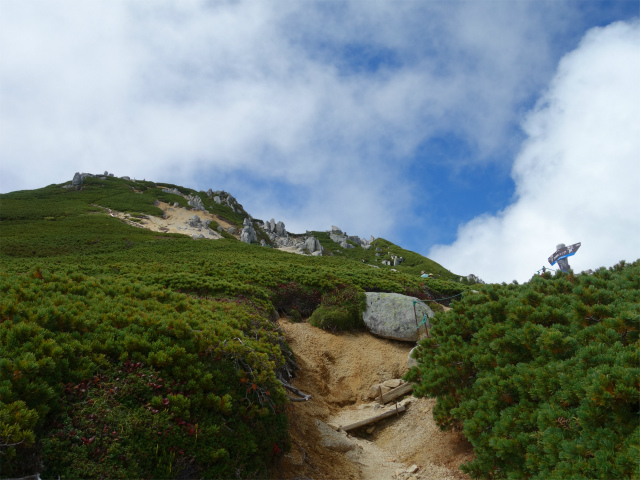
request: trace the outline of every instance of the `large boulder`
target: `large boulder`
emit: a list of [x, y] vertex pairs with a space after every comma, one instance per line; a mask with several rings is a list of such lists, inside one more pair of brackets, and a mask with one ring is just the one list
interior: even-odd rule
[[339, 243], [346, 242], [347, 238], [345, 235], [333, 233], [330, 233], [330, 239], [336, 243]]
[[254, 228], [250, 225], [245, 225], [241, 233], [240, 240], [243, 242], [248, 243], [252, 243], [257, 242], [258, 238]]
[[[434, 312], [423, 302], [417, 298], [394, 293], [388, 293], [366, 292], [366, 309], [362, 316], [366, 326], [371, 333], [384, 338], [410, 342], [416, 342], [419, 338], [419, 333], [415, 323], [421, 324], [425, 313], [429, 319], [434, 316]], [[416, 304], [414, 313], [414, 300]]]
[[312, 236], [311, 236], [306, 239], [304, 246], [311, 254], [315, 252], [322, 252], [323, 248], [318, 239]]
[[72, 180], [72, 185], [74, 186], [78, 186], [83, 184], [83, 176], [78, 172], [76, 172]]

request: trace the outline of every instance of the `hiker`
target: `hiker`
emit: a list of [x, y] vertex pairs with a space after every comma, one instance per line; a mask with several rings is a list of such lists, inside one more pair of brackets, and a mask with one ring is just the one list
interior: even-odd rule
[[424, 272], [426, 271], [421, 271], [421, 278], [430, 278], [431, 276], [431, 274], [428, 274]]

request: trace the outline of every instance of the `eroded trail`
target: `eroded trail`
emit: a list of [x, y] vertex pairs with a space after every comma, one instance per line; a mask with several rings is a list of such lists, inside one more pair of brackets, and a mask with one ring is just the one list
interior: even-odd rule
[[292, 444], [291, 452], [284, 457], [273, 477], [280, 479], [305, 479], [402, 480], [468, 479], [458, 469], [459, 465], [471, 459], [473, 455], [471, 447], [461, 434], [452, 432], [441, 432], [433, 420], [431, 411], [435, 404], [435, 400], [411, 398], [405, 412], [375, 424], [375, 428], [361, 429], [349, 435], [333, 429], [379, 414], [383, 410], [367, 397], [370, 386], [394, 378], [399, 378], [406, 372], [406, 359], [413, 345], [379, 338], [367, 333], [350, 333], [332, 334], [313, 327], [307, 323], [293, 323], [281, 318], [280, 324], [301, 368], [292, 384], [301, 390], [312, 395], [313, 399], [307, 402], [294, 404], [289, 415]]

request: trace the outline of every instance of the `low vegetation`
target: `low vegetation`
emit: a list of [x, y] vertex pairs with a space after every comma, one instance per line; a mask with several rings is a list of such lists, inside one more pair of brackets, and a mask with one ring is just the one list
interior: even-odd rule
[[366, 308], [366, 297], [364, 293], [353, 287], [341, 285], [334, 290], [322, 296], [322, 300], [319, 306], [313, 312], [309, 320], [310, 324], [320, 328], [338, 331], [363, 330], [365, 326], [363, 319], [363, 314]]
[[[0, 470], [2, 477], [19, 477], [39, 472], [43, 478], [71, 477], [102, 478], [266, 478], [271, 466], [289, 447], [287, 415], [289, 392], [281, 381], [292, 354], [275, 321], [281, 315], [334, 331], [361, 329], [365, 291], [403, 293], [428, 301], [437, 312], [430, 337], [418, 345], [419, 366], [408, 373], [417, 394], [438, 397], [434, 416], [442, 428], [461, 429], [474, 446], [477, 459], [462, 468], [474, 478], [640, 478], [639, 385], [640, 261], [599, 270], [590, 275], [544, 274], [523, 285], [472, 285], [433, 261], [378, 238], [370, 249], [342, 249], [324, 232], [313, 232], [325, 249], [326, 257], [301, 256], [240, 242], [227, 234], [221, 241], [195, 240], [179, 234], [161, 234], [130, 226], [108, 215], [106, 208], [138, 215], [162, 215], [156, 200], [187, 206], [184, 197], [163, 191], [163, 186], [201, 197], [205, 207], [239, 228], [247, 215], [242, 209], [215, 204], [203, 193], [178, 186], [110, 178], [87, 178], [81, 189], [52, 185], [42, 189], [0, 195]], [[381, 263], [395, 255], [405, 259], [394, 269]], [[455, 299], [447, 313], [433, 299], [446, 303]], [[421, 269], [437, 277], [419, 278]]]
[[[0, 466], [3, 477], [18, 477], [39, 472], [43, 478], [71, 477], [104, 478], [251, 478], [267, 476], [271, 464], [289, 449], [286, 414], [289, 404], [287, 392], [278, 378], [291, 354], [274, 320], [282, 313], [292, 318], [313, 317], [320, 327], [333, 329], [360, 328], [363, 291], [381, 291], [419, 294], [426, 300], [425, 279], [388, 268], [374, 268], [341, 256], [307, 257], [247, 244], [228, 238], [214, 241], [196, 240], [178, 234], [160, 234], [128, 225], [108, 215], [105, 208], [145, 215], [161, 215], [155, 200], [184, 204], [184, 197], [164, 192], [156, 183], [88, 178], [81, 190], [52, 185], [42, 189], [0, 195]], [[437, 287], [462, 292], [466, 286], [440, 279]], [[244, 214], [230, 211], [218, 212], [239, 226]], [[198, 193], [178, 186], [181, 193]]]
[[406, 377], [416, 383], [415, 395], [437, 397], [434, 416], [442, 429], [461, 428], [474, 447], [476, 459], [462, 468], [474, 478], [527, 478], [543, 480], [574, 478], [640, 478], [640, 436], [640, 260], [632, 264], [621, 263], [610, 269], [602, 268], [590, 275], [557, 274], [537, 276], [524, 285], [488, 285], [478, 288], [478, 293], [465, 295], [449, 312], [438, 314], [433, 321], [432, 338], [420, 342], [417, 356], [420, 363]]

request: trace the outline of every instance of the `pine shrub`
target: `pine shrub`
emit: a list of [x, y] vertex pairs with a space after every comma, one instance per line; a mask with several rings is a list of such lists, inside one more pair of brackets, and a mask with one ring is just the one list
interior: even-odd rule
[[437, 397], [434, 415], [442, 429], [461, 428], [474, 447], [476, 459], [461, 468], [475, 478], [524, 478], [541, 479], [590, 478], [638, 478], [640, 445], [639, 405], [640, 367], [640, 260], [631, 264], [619, 265], [608, 270], [603, 268], [591, 275], [558, 274], [537, 276], [524, 285], [489, 285], [478, 287], [479, 293], [466, 295], [448, 313], [438, 313], [432, 322], [431, 338], [419, 342], [419, 366], [411, 369], [406, 378], [416, 383], [415, 395]]
[[361, 330], [365, 328], [362, 314], [366, 307], [366, 296], [355, 288], [342, 285], [333, 291], [327, 294], [323, 295], [320, 306], [314, 311], [309, 320], [310, 324], [319, 328], [337, 331]]
[[[422, 288], [420, 276], [363, 265], [352, 248], [346, 258], [299, 256], [240, 242], [234, 238], [212, 241], [195, 241], [184, 235], [154, 232], [132, 227], [108, 215], [104, 207], [135, 214], [160, 215], [157, 199], [186, 204], [185, 198], [165, 192], [156, 183], [109, 178], [87, 178], [79, 189], [52, 185], [42, 189], [0, 194], [0, 477], [18, 477], [38, 473], [44, 478], [69, 477], [104, 478], [267, 478], [269, 466], [287, 450], [286, 397], [276, 376], [291, 353], [273, 320], [276, 310], [295, 317], [328, 312], [321, 323], [326, 329], [359, 328], [364, 291], [403, 292]], [[239, 226], [245, 213], [210, 204], [200, 195], [207, 207]], [[177, 187], [183, 194], [198, 194], [193, 190]], [[361, 250], [375, 259], [374, 252]]]

